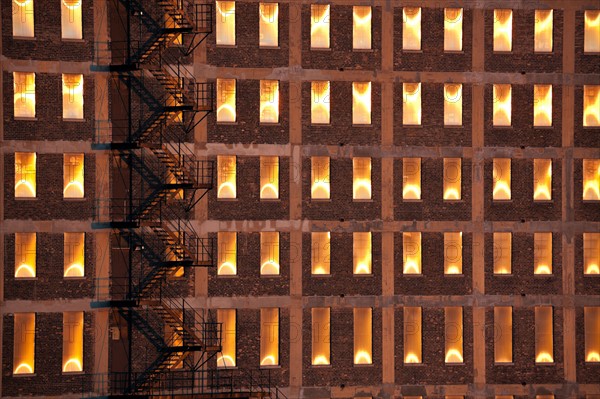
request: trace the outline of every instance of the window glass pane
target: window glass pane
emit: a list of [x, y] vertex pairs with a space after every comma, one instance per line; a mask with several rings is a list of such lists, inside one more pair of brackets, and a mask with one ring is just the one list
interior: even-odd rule
[[330, 161], [329, 157], [311, 157], [311, 199], [330, 199]]
[[462, 126], [462, 84], [449, 83], [451, 84], [444, 84], [444, 126]]
[[585, 361], [591, 363], [596, 363], [600, 362], [600, 307], [584, 307], [584, 318], [585, 340]]
[[363, 124], [366, 125], [371, 125], [371, 82], [353, 82], [353, 99], [352, 112], [353, 117], [352, 124], [357, 125]]
[[278, 47], [278, 11], [279, 13], [278, 3], [259, 3], [259, 45], [262, 47]]
[[279, 232], [260, 232], [261, 248], [261, 262], [260, 275], [280, 275], [280, 266], [279, 259], [280, 253], [279, 238], [280, 240]]
[[600, 233], [591, 233], [583, 233], [583, 248], [584, 274], [593, 274], [597, 275], [600, 274]]
[[445, 307], [445, 363], [464, 363], [463, 354], [463, 311], [462, 307]]
[[64, 160], [63, 171], [64, 175], [63, 180], [63, 194], [64, 198], [84, 198], [84, 154], [64, 154]]
[[235, 26], [235, 1], [223, 1], [215, 0], [216, 10], [216, 45], [236, 45]]
[[595, 127], [600, 126], [600, 85], [584, 85], [583, 104], [583, 127]]
[[511, 200], [511, 160], [508, 158], [493, 158], [493, 200]]
[[462, 274], [462, 232], [444, 232], [444, 274]]
[[260, 123], [279, 123], [279, 81], [275, 80], [260, 80]]
[[497, 363], [512, 363], [512, 307], [494, 307], [494, 361]]
[[371, 199], [371, 158], [363, 157], [355, 157], [353, 160], [353, 199], [357, 200], [367, 200]]
[[260, 199], [279, 199], [279, 157], [275, 156], [260, 156]]
[[508, 232], [493, 232], [493, 262], [494, 274], [512, 274], [512, 233]]
[[35, 313], [14, 313], [14, 320], [13, 374], [33, 374], [35, 371], [35, 340], [36, 326]]
[[403, 158], [403, 200], [421, 200], [421, 158]]
[[493, 51], [506, 52], [512, 51], [512, 27], [513, 11], [506, 9], [494, 9], [494, 32]]
[[12, 28], [13, 36], [20, 37], [34, 37], [34, 0], [12, 0]]
[[326, 49], [330, 47], [330, 5], [315, 4], [311, 4], [311, 48], [316, 49], [321, 48]]
[[536, 355], [535, 363], [553, 363], [553, 322], [552, 307], [549, 306], [535, 307], [535, 333], [536, 339], [535, 343]]
[[33, 118], [36, 116], [35, 82], [35, 73], [13, 72], [14, 86], [14, 118]]
[[596, 53], [600, 52], [600, 10], [586, 10], [584, 14], [584, 21], [585, 19], [584, 28], [584, 53]]
[[330, 274], [330, 242], [331, 236], [330, 232], [311, 232], [311, 274], [321, 274], [325, 275]]
[[36, 153], [17, 153], [15, 155], [15, 197], [20, 198], [36, 198]]
[[421, 83], [403, 83], [403, 125], [421, 125]]
[[403, 232], [403, 274], [422, 274], [422, 257], [421, 232]]
[[330, 124], [330, 81], [317, 81], [311, 83], [311, 124]]
[[463, 8], [444, 8], [444, 51], [462, 51], [463, 29]]
[[493, 126], [511, 126], [511, 109], [512, 105], [511, 98], [512, 89], [510, 84], [493, 84]]
[[354, 274], [372, 274], [372, 236], [370, 232], [353, 232], [353, 252]]
[[404, 363], [422, 363], [422, 311], [421, 307], [405, 307], [404, 310], [404, 358]]
[[237, 275], [237, 232], [218, 232], [218, 266], [217, 275]]
[[534, 201], [548, 201], [552, 200], [552, 159], [534, 159]]
[[462, 169], [461, 165], [462, 163], [461, 158], [444, 158], [443, 163], [444, 171], [443, 175], [444, 181], [444, 201], [454, 201], [461, 200], [462, 196], [461, 181]]
[[552, 52], [553, 48], [553, 10], [535, 10], [535, 28], [534, 51], [537, 52]]
[[403, 42], [403, 50], [421, 50], [421, 7], [403, 7], [403, 28], [402, 32]]
[[222, 349], [217, 356], [217, 367], [221, 368], [234, 367], [236, 366], [236, 309], [217, 309], [217, 322], [222, 324], [222, 338], [221, 343]]
[[539, 127], [548, 127], [552, 126], [552, 85], [534, 85], [534, 126]]
[[370, 6], [353, 6], [353, 49], [371, 49], [371, 30], [372, 10]]
[[584, 159], [582, 163], [583, 171], [583, 201], [596, 201], [600, 200], [600, 160], [596, 159]]
[[84, 337], [84, 312], [77, 311], [73, 312], [63, 312], [63, 344], [62, 369], [63, 373], [76, 372], [83, 372], [83, 353], [84, 347], [83, 343]]
[[84, 101], [83, 97], [84, 83], [82, 74], [62, 74], [63, 90], [63, 119], [84, 119], [84, 111], [83, 107]]
[[330, 308], [312, 308], [312, 365], [330, 365]]
[[552, 233], [534, 233], [534, 274], [552, 274], [553, 270], [552, 257]]
[[217, 122], [236, 122], [236, 79], [217, 79]]
[[217, 198], [222, 199], [232, 199], [236, 198], [236, 156], [217, 156], [218, 180], [218, 187]]
[[64, 233], [64, 277], [83, 277], [85, 274], [85, 233]]
[[261, 308], [260, 344], [260, 366], [274, 366], [279, 365], [279, 308]]
[[354, 364], [372, 364], [372, 308], [354, 308]]
[[62, 39], [82, 39], [82, 0], [61, 0], [61, 23]]
[[36, 278], [36, 233], [15, 233], [15, 278]]

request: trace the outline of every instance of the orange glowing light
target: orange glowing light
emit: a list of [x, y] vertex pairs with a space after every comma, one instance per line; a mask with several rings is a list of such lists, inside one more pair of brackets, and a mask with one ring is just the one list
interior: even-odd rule
[[311, 48], [316, 49], [326, 49], [330, 47], [330, 5], [311, 4]]
[[33, 367], [30, 365], [26, 363], [20, 363], [15, 369], [13, 373], [14, 374], [33, 374]]
[[534, 85], [534, 126], [539, 127], [547, 127], [552, 126], [552, 85]]
[[417, 354], [412, 353], [408, 353], [405, 357], [404, 363], [421, 363], [420, 358]]
[[329, 365], [330, 363], [329, 359], [325, 356], [323, 355], [319, 355], [315, 357], [314, 356], [312, 363], [312, 365]]
[[600, 353], [596, 352], [589, 352], [586, 356], [586, 362], [600, 362]]
[[359, 351], [355, 354], [354, 363], [355, 364], [372, 364], [372, 360], [371, 355], [369, 352], [365, 351]]
[[278, 11], [279, 13], [278, 3], [259, 3], [259, 13], [260, 17], [259, 22], [259, 45], [262, 47], [274, 47], [278, 46]]
[[551, 52], [553, 48], [553, 10], [535, 10], [535, 29], [534, 52]]
[[217, 0], [215, 3], [216, 11], [216, 45], [236, 45], [235, 26], [235, 1], [221, 1]]
[[353, 49], [371, 49], [371, 29], [372, 11], [370, 6], [353, 6]]
[[353, 117], [352, 122], [355, 125], [371, 125], [371, 82], [354, 82], [352, 88], [353, 98], [352, 113]]
[[600, 200], [600, 160], [595, 160], [583, 159], [583, 201], [596, 201]]
[[583, 127], [595, 127], [600, 126], [600, 85], [584, 85], [583, 102]]
[[553, 357], [550, 353], [544, 352], [540, 352], [536, 357], [536, 363], [553, 363]]
[[403, 50], [414, 50], [416, 51], [421, 50], [421, 7], [403, 7], [403, 27], [402, 32], [403, 46]]
[[76, 358], [72, 358], [67, 361], [63, 366], [63, 372], [80, 372], [84, 369], [80, 360]]
[[585, 10], [584, 17], [584, 53], [596, 53], [600, 52], [600, 10]]
[[461, 352], [459, 350], [455, 349], [451, 349], [446, 352], [445, 362], [448, 363], [463, 363], [463, 356]]
[[511, 126], [511, 113], [512, 103], [511, 99], [512, 95], [512, 88], [510, 84], [493, 84], [493, 126]]
[[279, 123], [279, 81], [275, 80], [260, 80], [260, 123]]
[[227, 355], [219, 355], [217, 358], [217, 363], [218, 367], [235, 367], [235, 361], [231, 356]]
[[493, 51], [504, 52], [508, 52], [512, 51], [512, 24], [513, 14], [512, 10], [504, 9], [494, 9], [494, 32]]

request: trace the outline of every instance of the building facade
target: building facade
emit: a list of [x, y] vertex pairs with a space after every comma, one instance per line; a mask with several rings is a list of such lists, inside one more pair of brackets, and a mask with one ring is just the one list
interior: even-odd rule
[[[95, 397], [118, 385], [109, 375], [145, 371], [157, 356], [147, 335], [132, 328], [133, 316], [115, 310], [115, 288], [134, 273], [130, 267], [146, 246], [119, 239], [116, 225], [98, 226], [103, 202], [130, 195], [146, 173], [115, 144], [117, 135], [148, 128], [140, 114], [156, 110], [142, 98], [156, 96], [170, 115], [156, 125], [162, 142], [163, 132], [185, 125], [174, 162], [192, 159], [214, 166], [210, 187], [195, 197], [170, 166], [170, 200], [188, 202], [183, 230], [211, 243], [209, 268], [183, 265], [163, 280], [185, 301], [183, 312], [208, 309], [221, 329], [219, 349], [171, 364], [168, 372], [210, 370], [262, 370], [286, 398], [600, 398], [600, 8], [597, 1], [417, 1], [351, 0], [262, 2], [250, 0], [199, 2], [210, 7], [197, 9], [182, 1], [52, 0], [2, 0], [0, 174], [4, 183], [0, 209], [2, 276], [1, 397]], [[135, 42], [152, 34], [148, 14], [168, 40], [160, 62], [184, 89], [191, 80], [212, 93], [209, 109], [188, 109], [160, 78]], [[209, 22], [210, 29], [193, 35], [184, 29], [182, 9]], [[132, 62], [115, 62], [123, 42], [141, 54]], [[156, 140], [134, 153], [156, 152]], [[175, 60], [169, 51], [188, 48]], [[167, 86], [167, 98], [155, 92]], [[175, 336], [168, 326], [160, 334]]]

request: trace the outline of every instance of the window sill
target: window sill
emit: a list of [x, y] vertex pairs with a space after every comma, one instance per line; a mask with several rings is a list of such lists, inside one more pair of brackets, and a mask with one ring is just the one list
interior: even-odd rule
[[260, 369], [281, 369], [281, 365], [262, 365], [261, 364]]
[[215, 47], [218, 49], [237, 49], [237, 44], [229, 45], [228, 43], [227, 45], [221, 44], [215, 44]]
[[453, 200], [448, 200], [444, 199], [443, 202], [446, 203], [462, 203], [465, 202], [461, 199]]
[[584, 50], [583, 55], [585, 56], [587, 55], [596, 56], [600, 55], [600, 52], [585, 52]]
[[331, 123], [315, 123], [311, 122], [311, 126], [314, 127], [332, 127]]
[[415, 128], [419, 129], [423, 128], [423, 125], [421, 124], [402, 124], [402, 127], [405, 128]]
[[311, 272], [311, 277], [314, 278], [330, 278], [333, 276], [330, 274], [312, 274]]
[[456, 366], [463, 366], [467, 365], [463, 362], [459, 362], [461, 363], [445, 363], [444, 362], [445, 366], [451, 366], [449, 367]]
[[424, 201], [420, 199], [402, 199], [402, 202], [413, 203], [421, 203]]
[[21, 36], [13, 36], [11, 37], [15, 40], [35, 41], [38, 39], [34, 36], [35, 37]]
[[231, 122], [227, 121], [216, 121], [216, 125], [219, 126], [237, 126], [238, 124], [238, 122], [236, 121]]
[[464, 276], [465, 275], [461, 273], [459, 274], [446, 274], [445, 272], [444, 277], [453, 278], [463, 278]]
[[259, 44], [259, 50], [281, 50], [281, 47], [279, 46], [260, 46]]
[[67, 43], [86, 43], [86, 39], [85, 41], [82, 37], [82, 39], [65, 38], [61, 38], [61, 41]]
[[553, 130], [554, 128], [555, 127], [551, 125], [549, 126], [533, 126], [533, 129], [536, 130]]
[[332, 365], [331, 364], [321, 365], [315, 365], [311, 364], [311, 368], [318, 369], [331, 369], [332, 367]]
[[582, 199], [582, 203], [585, 204], [599, 204], [600, 202], [600, 200], [588, 200]]
[[461, 124], [462, 125], [444, 125], [444, 128], [447, 129], [464, 129], [465, 127], [465, 126]]
[[310, 50], [313, 51], [327, 52], [331, 52], [332, 51], [331, 47], [327, 48], [315, 48], [311, 47]]
[[513, 128], [513, 126], [511, 125], [492, 125], [492, 128], [495, 129], [508, 130], [512, 130]]
[[353, 277], [356, 278], [370, 278], [374, 277], [374, 274], [372, 273], [366, 274], [368, 273], [361, 273], [359, 274], [353, 273]]
[[492, 52], [493, 54], [504, 55], [509, 54], [513, 54], [513, 52], [511, 49], [510, 51], [502, 50], [498, 51], [494, 50]]
[[509, 277], [513, 277], [513, 274], [511, 273], [495, 273], [494, 272], [493, 277], [505, 278]]
[[239, 278], [239, 275], [235, 274], [236, 275], [218, 275], [217, 273], [216, 278], [221, 279], [232, 279]]
[[63, 197], [63, 200], [69, 202], [80, 202], [87, 201], [87, 199], [86, 197], [78, 198], [67, 198]]
[[281, 274], [275, 275], [276, 274], [270, 275], [265, 275], [261, 274], [260, 277], [262, 279], [269, 279], [271, 278], [278, 279], [282, 278], [282, 276]]
[[535, 365], [536, 367], [540, 366], [544, 367], [545, 366], [556, 366], [556, 363], [552, 362], [551, 363], [549, 362], [540, 363], [536, 362]]
[[492, 203], [497, 204], [510, 204], [514, 201], [512, 199], [502, 200], [500, 200], [492, 199]]
[[373, 199], [353, 199], [353, 202], [358, 203], [370, 203], [374, 202]]
[[454, 54], [458, 55], [460, 54], [464, 54], [464, 50], [443, 50], [444, 54]]
[[411, 278], [422, 278], [425, 276], [421, 273], [422, 274], [410, 273], [402, 273], [402, 277]]
[[514, 366], [514, 363], [512, 362], [494, 362], [494, 366]]
[[84, 280], [87, 278], [84, 276], [63, 276], [63, 279], [66, 280]]
[[20, 201], [35, 201], [39, 199], [40, 198], [34, 197], [14, 197], [15, 200]]
[[259, 126], [266, 127], [277, 127], [281, 126], [281, 123], [279, 122], [259, 122]]
[[28, 374], [24, 373], [14, 374], [13, 372], [12, 377], [17, 378], [31, 377], [35, 377], [38, 375], [35, 373]]
[[352, 127], [355, 128], [373, 128], [374, 126], [375, 125], [369, 124], [354, 124], [353, 122]]
[[600, 125], [596, 125], [598, 126], [583, 126], [582, 125], [583, 129], [588, 130], [586, 129], [595, 130], [600, 130]]
[[38, 118], [36, 117], [14, 117], [14, 121], [38, 121]]
[[553, 278], [555, 277], [554, 274], [538, 274], [534, 273], [534, 278]]
[[333, 201], [330, 199], [312, 199], [309, 201], [317, 203], [329, 203]]
[[584, 278], [599, 278], [600, 276], [600, 274], [588, 274], [584, 273]]
[[375, 50], [371, 48], [369, 49], [352, 49], [352, 52], [359, 53], [373, 53], [374, 51]]
[[65, 122], [77, 122], [81, 123], [86, 122], [88, 121], [84, 118], [63, 118], [62, 121]]
[[423, 54], [423, 50], [421, 49], [413, 49], [415, 50], [409, 49], [401, 49], [402, 53]]
[[217, 198], [217, 201], [220, 202], [237, 202], [238, 200], [238, 198]]
[[426, 366], [425, 364], [421, 362], [422, 363], [403, 363], [403, 366], [408, 367], [421, 367]]
[[64, 376], [79, 375], [83, 375], [87, 373], [84, 371], [66, 372], [63, 371], [62, 374]]
[[374, 367], [374, 364], [372, 363], [368, 364], [353, 364], [353, 367], [362, 368], [369, 368]]
[[533, 200], [534, 204], [552, 204], [555, 202], [552, 200], [535, 200], [535, 199]]
[[281, 199], [279, 198], [268, 199], [268, 198], [265, 199], [261, 198], [260, 201], [262, 203], [277, 203], [281, 202]]
[[554, 53], [553, 50], [547, 51], [535, 51], [534, 49], [534, 55], [552, 55]]

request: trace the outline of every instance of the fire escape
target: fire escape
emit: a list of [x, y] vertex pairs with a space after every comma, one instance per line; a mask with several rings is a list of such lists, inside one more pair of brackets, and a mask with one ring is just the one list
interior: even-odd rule
[[[214, 320], [210, 311], [195, 309], [183, 298], [187, 273], [194, 268], [216, 266], [216, 241], [198, 236], [190, 219], [194, 206], [214, 185], [214, 161], [197, 159], [191, 146], [194, 127], [213, 110], [213, 83], [198, 82], [186, 66], [193, 51], [213, 30], [213, 4], [197, 4], [192, 0], [112, 0], [116, 18], [121, 22], [121, 33], [111, 25], [111, 42], [96, 44], [94, 70], [109, 72], [112, 96], [110, 121], [97, 123], [93, 149], [111, 151], [110, 198], [97, 199], [93, 228], [111, 230], [112, 247], [122, 248], [122, 267], [117, 271], [115, 259], [111, 259], [111, 275], [107, 282], [107, 296], [95, 301], [91, 306], [110, 308], [114, 317], [127, 325], [127, 369], [119, 372], [110, 371], [108, 376], [94, 383], [102, 386], [103, 396], [162, 396], [213, 397], [284, 398], [277, 388], [272, 387], [269, 374], [210, 369], [207, 362], [221, 351], [221, 325]], [[137, 357], [141, 343], [133, 337], [143, 337], [147, 342], [142, 356]]]

